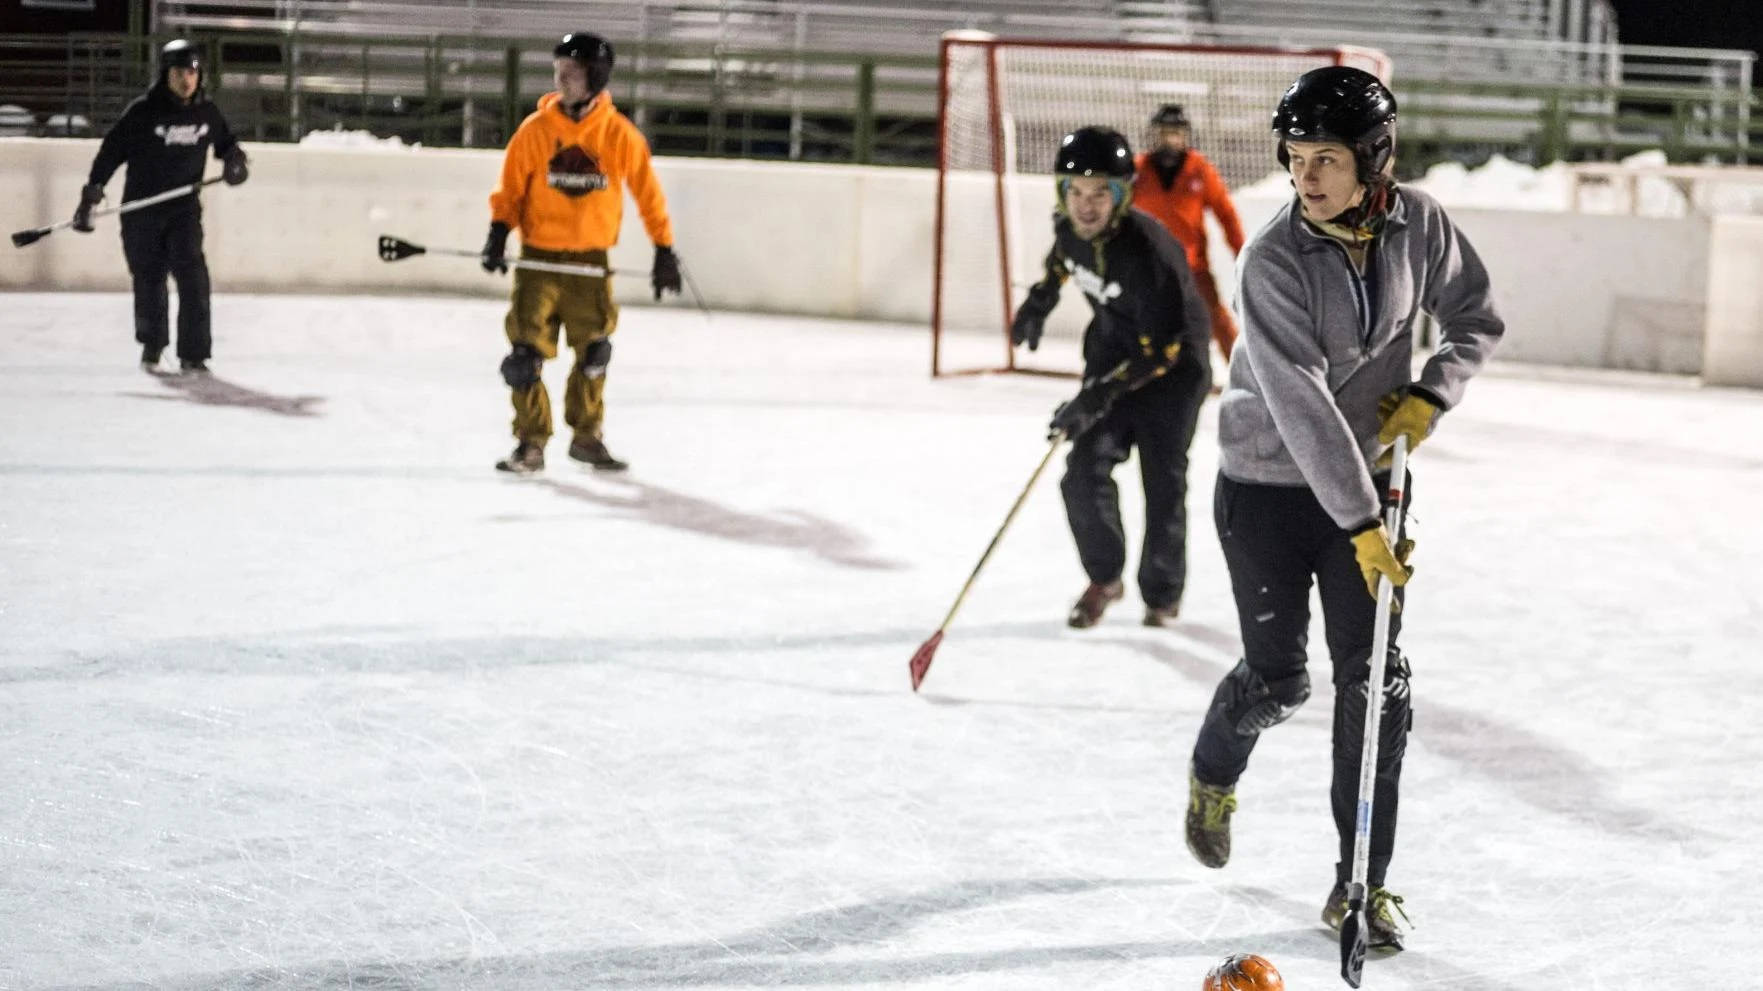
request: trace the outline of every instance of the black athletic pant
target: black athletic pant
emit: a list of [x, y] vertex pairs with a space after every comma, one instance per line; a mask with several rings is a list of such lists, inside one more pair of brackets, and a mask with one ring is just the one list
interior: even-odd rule
[[1083, 567], [1091, 583], [1109, 583], [1120, 579], [1125, 567], [1126, 543], [1113, 471], [1137, 445], [1145, 494], [1146, 524], [1138, 574], [1142, 600], [1150, 607], [1179, 605], [1186, 578], [1186, 482], [1188, 456], [1201, 404], [1209, 393], [1211, 372], [1205, 348], [1183, 349], [1175, 365], [1161, 378], [1120, 398], [1105, 417], [1073, 441], [1061, 486], [1068, 517]]
[[211, 357], [210, 282], [202, 246], [203, 235], [199, 204], [184, 202], [146, 208], [121, 216], [123, 250], [133, 278], [136, 341], [145, 346], [164, 348], [169, 342], [167, 275], [177, 282], [179, 300], [176, 356], [185, 361], [205, 361]]
[[[1194, 776], [1211, 785], [1233, 786], [1245, 769], [1258, 737], [1240, 732], [1229, 714], [1233, 706], [1270, 690], [1285, 697], [1298, 684], [1307, 692], [1306, 655], [1312, 577], [1318, 586], [1334, 683], [1332, 809], [1341, 847], [1336, 879], [1346, 881], [1351, 870], [1369, 663], [1374, 640], [1375, 600], [1369, 594], [1347, 533], [1336, 525], [1309, 488], [1239, 483], [1220, 474], [1215, 492], [1215, 520], [1231, 580], [1244, 647], [1243, 661], [1221, 681], [1201, 728], [1193, 756]], [[1393, 850], [1398, 810], [1400, 772], [1411, 721], [1407, 664], [1396, 648], [1400, 612], [1392, 620], [1379, 738], [1368, 878], [1372, 887], [1382, 886]], [[1388, 475], [1375, 478], [1380, 491], [1386, 490]]]

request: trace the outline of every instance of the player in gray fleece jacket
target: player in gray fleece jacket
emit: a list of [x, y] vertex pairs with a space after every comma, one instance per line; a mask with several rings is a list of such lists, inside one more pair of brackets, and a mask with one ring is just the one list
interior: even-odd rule
[[[1442, 412], [1454, 407], [1503, 334], [1486, 271], [1472, 248], [1433, 199], [1388, 179], [1395, 141], [1396, 100], [1377, 78], [1356, 69], [1331, 67], [1304, 74], [1285, 94], [1274, 117], [1279, 159], [1290, 170], [1297, 196], [1263, 228], [1241, 255], [1239, 301], [1242, 330], [1219, 409], [1220, 474], [1213, 507], [1239, 613], [1245, 655], [1216, 690], [1194, 748], [1186, 840], [1204, 865], [1221, 868], [1229, 858], [1229, 819], [1236, 806], [1234, 788], [1262, 731], [1288, 718], [1310, 695], [1306, 658], [1311, 583], [1319, 588], [1335, 682], [1332, 805], [1342, 852], [1322, 919], [1337, 929], [1346, 913], [1346, 881], [1351, 870], [1360, 757], [1379, 575], [1405, 584], [1407, 542], [1380, 523], [1380, 460], [1399, 434], [1415, 445], [1426, 438]], [[1408, 665], [1395, 646], [1399, 621], [1392, 621], [1371, 827], [1369, 938], [1374, 949], [1400, 950], [1403, 936], [1394, 919], [1402, 900], [1383, 887], [1394, 843], [1401, 764], [1410, 723]], [[1414, 329], [1423, 310], [1438, 321], [1443, 342], [1415, 380], [1411, 374]]]

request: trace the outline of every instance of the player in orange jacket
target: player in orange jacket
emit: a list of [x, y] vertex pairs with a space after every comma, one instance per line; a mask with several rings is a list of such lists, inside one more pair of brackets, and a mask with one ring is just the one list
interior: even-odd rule
[[1212, 336], [1228, 362], [1237, 336], [1237, 328], [1228, 309], [1221, 304], [1216, 284], [1209, 270], [1204, 210], [1210, 209], [1221, 226], [1234, 256], [1241, 253], [1245, 240], [1243, 229], [1226, 187], [1212, 163], [1191, 147], [1192, 127], [1181, 106], [1172, 104], [1162, 106], [1149, 122], [1155, 137], [1155, 150], [1136, 156], [1132, 205], [1147, 212], [1164, 224], [1185, 247], [1190, 268], [1211, 316]]
[[[614, 62], [613, 47], [600, 36], [578, 31], [564, 37], [554, 50], [555, 91], [544, 96], [508, 142], [499, 182], [490, 196], [492, 223], [480, 258], [485, 271], [507, 271], [506, 250], [509, 232], [520, 230], [522, 259], [608, 268], [608, 249], [616, 243], [621, 224], [624, 190], [629, 189], [656, 250], [650, 278], [657, 301], [664, 291], [681, 292], [681, 275], [664, 195], [653, 171], [648, 143], [634, 124], [617, 111], [606, 88]], [[500, 470], [526, 474], [544, 468], [544, 448], [553, 430], [549, 397], [540, 374], [543, 361], [557, 356], [560, 327], [576, 355], [565, 393], [565, 423], [574, 430], [568, 456], [602, 470], [620, 470], [628, 466], [610, 454], [602, 439], [605, 379], [618, 312], [612, 298], [610, 277], [537, 271], [516, 266], [505, 330], [513, 350], [502, 364], [502, 375], [513, 392], [515, 452], [495, 466]]]

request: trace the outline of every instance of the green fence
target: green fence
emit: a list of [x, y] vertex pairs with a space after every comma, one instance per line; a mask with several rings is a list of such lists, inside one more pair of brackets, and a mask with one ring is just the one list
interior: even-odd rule
[[[717, 45], [621, 45], [614, 90], [622, 109], [639, 122], [658, 154], [914, 165], [935, 164], [936, 58], [735, 49]], [[210, 92], [241, 134], [254, 140], [287, 141], [315, 130], [343, 128], [437, 146], [500, 147], [550, 83], [549, 41], [518, 38], [347, 39], [318, 35], [229, 33], [198, 38], [208, 51]], [[1750, 162], [1763, 135], [1763, 109], [1756, 95], [1738, 99], [1731, 88], [1712, 85], [1606, 86], [1514, 83], [1448, 83], [1404, 79], [1397, 84], [1403, 107], [1403, 170], [1414, 173], [1443, 158], [1475, 162], [1497, 152], [1522, 161], [1608, 160], [1642, 148], [1662, 147], [1673, 161]], [[35, 115], [34, 133], [100, 133], [152, 78], [153, 54], [164, 38], [93, 34], [58, 37], [0, 35], [0, 103], [21, 104]]]

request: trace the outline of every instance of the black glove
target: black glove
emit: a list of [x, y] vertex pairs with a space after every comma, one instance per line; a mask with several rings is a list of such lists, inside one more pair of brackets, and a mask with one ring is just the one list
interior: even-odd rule
[[94, 230], [91, 217], [93, 209], [104, 199], [103, 186], [96, 184], [88, 184], [82, 187], [81, 200], [74, 214], [71, 226], [73, 230], [83, 233], [89, 233]]
[[1107, 414], [1120, 392], [1119, 382], [1109, 382], [1088, 384], [1072, 399], [1060, 404], [1055, 410], [1049, 426], [1049, 440], [1062, 435], [1069, 439], [1075, 439], [1092, 427]]
[[236, 146], [223, 158], [222, 178], [227, 185], [234, 186], [244, 183], [248, 177], [247, 158], [241, 147]]
[[1059, 300], [1059, 286], [1039, 283], [1031, 287], [1027, 298], [1016, 313], [1011, 326], [1011, 341], [1013, 346], [1027, 344], [1029, 351], [1035, 351], [1042, 336], [1045, 320]]
[[1173, 366], [1181, 348], [1180, 342], [1172, 342], [1159, 351], [1154, 349], [1149, 340], [1141, 339], [1141, 353], [1132, 358], [1121, 378], [1125, 382], [1128, 391], [1140, 388], [1165, 375]]
[[510, 230], [507, 224], [498, 221], [491, 224], [483, 247], [480, 253], [480, 264], [485, 271], [491, 273], [505, 273], [509, 270], [505, 259], [506, 245]]
[[651, 272], [651, 281], [656, 301], [661, 299], [664, 291], [680, 294], [682, 290], [682, 280], [678, 258], [671, 246], [657, 245]]

